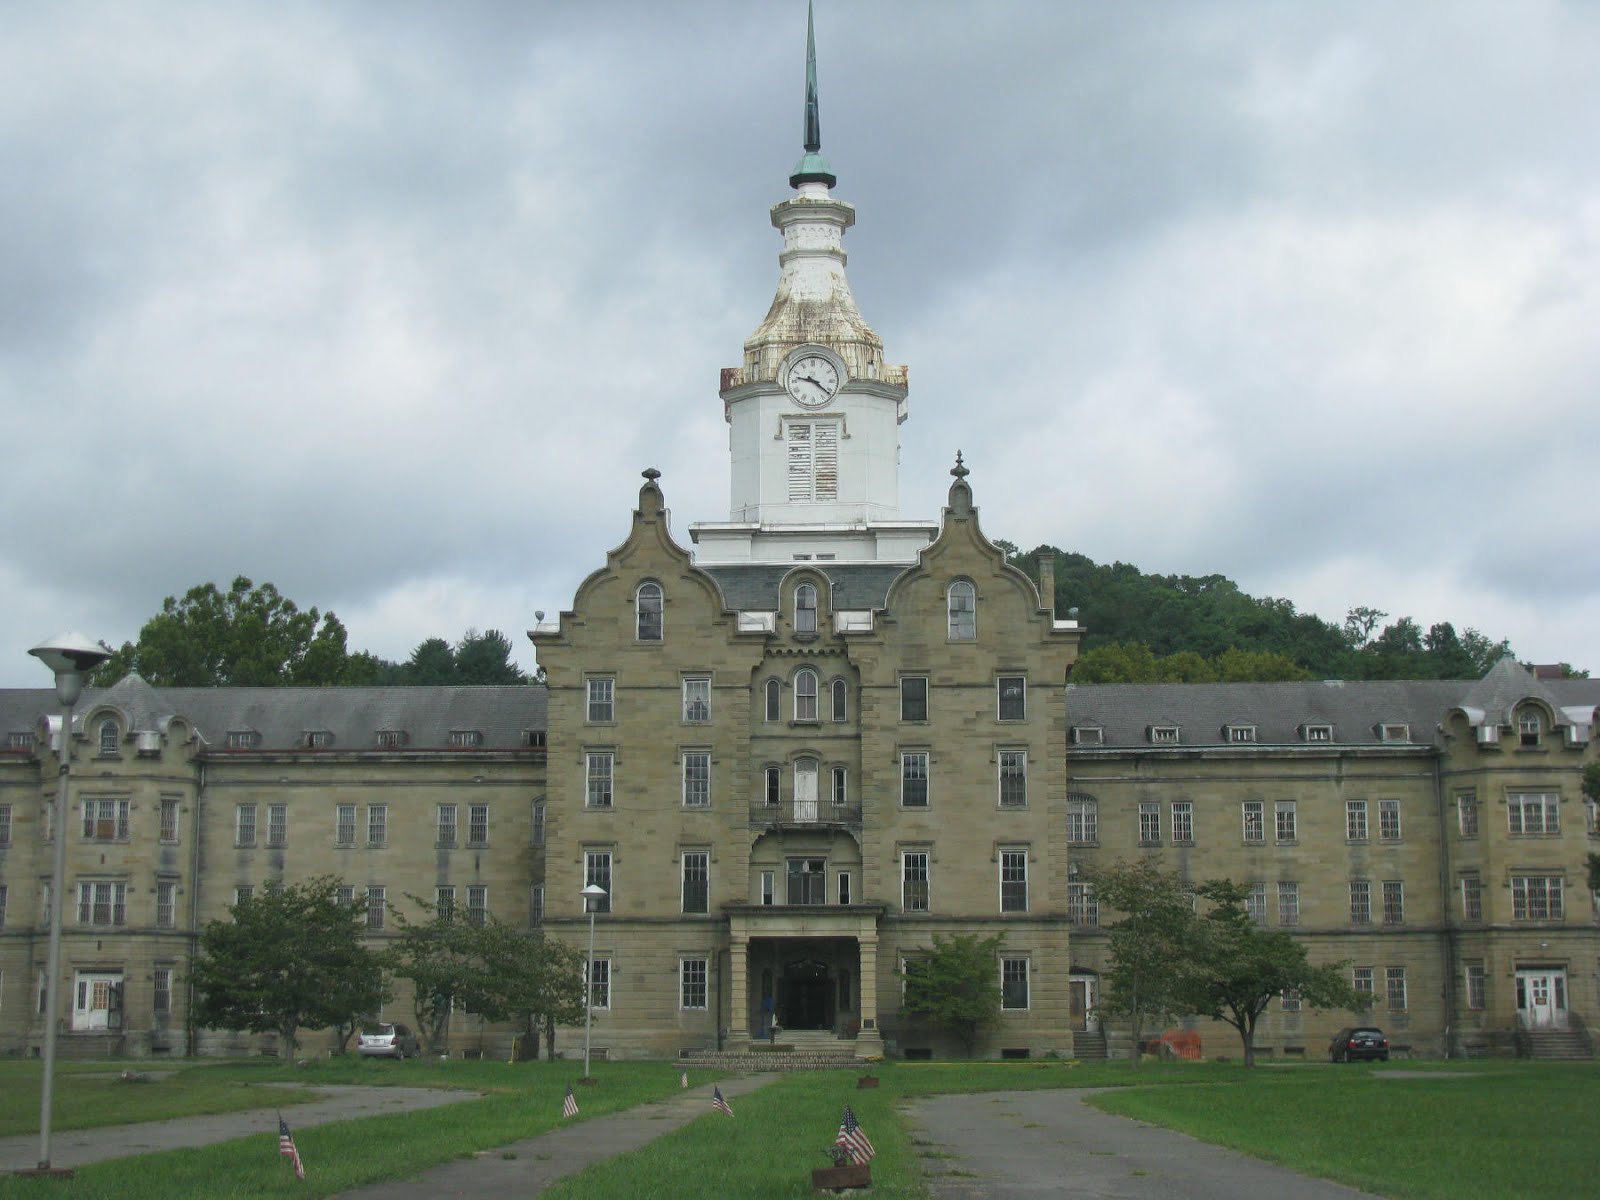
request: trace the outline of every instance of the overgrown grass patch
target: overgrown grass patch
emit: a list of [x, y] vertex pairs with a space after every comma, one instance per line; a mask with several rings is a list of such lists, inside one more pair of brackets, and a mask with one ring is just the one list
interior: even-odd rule
[[1252, 1072], [1247, 1086], [1120, 1090], [1097, 1095], [1089, 1101], [1103, 1110], [1165, 1126], [1293, 1169], [1392, 1197], [1469, 1200], [1588, 1194], [1594, 1187], [1596, 1145], [1600, 1143], [1600, 1078], [1592, 1064], [1485, 1063], [1450, 1072], [1450, 1078], [1409, 1077], [1412, 1070], [1431, 1073], [1443, 1064], [1416, 1063], [1409, 1069], [1394, 1065]]
[[[277, 1155], [276, 1123], [270, 1106], [262, 1112], [262, 1133], [208, 1147], [140, 1156], [81, 1167], [71, 1181], [0, 1178], [0, 1197], [61, 1197], [75, 1200], [239, 1200], [274, 1197], [321, 1197], [383, 1179], [404, 1178], [451, 1159], [489, 1151], [562, 1125], [561, 1106], [566, 1087], [582, 1073], [575, 1062], [505, 1064], [488, 1062], [384, 1063], [330, 1060], [305, 1066], [237, 1061], [192, 1067], [173, 1078], [187, 1086], [268, 1082], [279, 1078], [307, 1084], [383, 1082], [489, 1091], [490, 1096], [437, 1108], [302, 1128], [286, 1113], [307, 1169], [307, 1181], [297, 1182], [286, 1160]], [[606, 1063], [596, 1069], [598, 1085], [578, 1088], [581, 1121], [629, 1108], [677, 1092], [681, 1069], [673, 1063]], [[689, 1072], [692, 1085], [718, 1077], [709, 1072]]]

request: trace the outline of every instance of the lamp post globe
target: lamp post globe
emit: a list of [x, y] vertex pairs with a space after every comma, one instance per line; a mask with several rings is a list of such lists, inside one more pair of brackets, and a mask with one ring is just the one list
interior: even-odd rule
[[592, 1019], [592, 1004], [595, 914], [600, 904], [608, 895], [607, 890], [595, 883], [588, 883], [581, 892], [589, 918], [589, 936], [585, 980], [585, 1010], [584, 1079], [590, 1079], [590, 1058]]
[[62, 916], [65, 901], [64, 888], [73, 707], [81, 696], [85, 675], [111, 657], [108, 651], [82, 634], [66, 631], [29, 650], [54, 672], [57, 697], [62, 709], [58, 748], [58, 785], [53, 812], [52, 830], [54, 838], [46, 977], [45, 1023], [40, 1104], [40, 1142], [38, 1172], [51, 1172], [51, 1124], [56, 1047], [61, 1001], [60, 976]]

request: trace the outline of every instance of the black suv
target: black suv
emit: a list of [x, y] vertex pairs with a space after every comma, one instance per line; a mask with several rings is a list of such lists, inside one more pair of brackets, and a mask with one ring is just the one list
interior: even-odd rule
[[1329, 1047], [1330, 1062], [1347, 1062], [1361, 1060], [1389, 1061], [1389, 1043], [1382, 1030], [1374, 1027], [1351, 1027], [1340, 1030], [1333, 1038]]

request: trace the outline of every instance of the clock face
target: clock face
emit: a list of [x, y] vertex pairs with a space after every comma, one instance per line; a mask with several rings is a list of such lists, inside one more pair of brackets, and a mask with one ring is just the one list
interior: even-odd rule
[[788, 369], [786, 383], [789, 394], [800, 404], [808, 406], [820, 406], [832, 398], [839, 386], [838, 370], [829, 359], [819, 354], [809, 354], [795, 360]]

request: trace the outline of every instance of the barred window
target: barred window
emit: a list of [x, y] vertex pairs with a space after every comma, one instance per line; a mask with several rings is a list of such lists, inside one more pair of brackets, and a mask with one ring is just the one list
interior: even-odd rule
[[1366, 800], [1351, 800], [1346, 803], [1347, 841], [1364, 841], [1368, 839], [1368, 808]]
[[489, 913], [487, 895], [488, 889], [486, 885], [468, 885], [467, 890], [467, 921], [473, 925], [482, 925], [486, 923]]
[[1295, 926], [1299, 924], [1300, 904], [1299, 886], [1297, 881], [1279, 881], [1278, 886], [1278, 917], [1280, 926]]
[[458, 806], [454, 804], [440, 804], [437, 810], [437, 844], [444, 847], [451, 847], [457, 844], [458, 814]]
[[437, 920], [444, 922], [452, 920], [455, 912], [456, 890], [453, 885], [441, 885], [435, 887], [435, 912]]
[[283, 804], [272, 804], [267, 807], [268, 824], [267, 831], [267, 846], [275, 848], [285, 847], [287, 840], [287, 806]]
[[1362, 1007], [1370, 1007], [1372, 1002], [1371, 998], [1375, 991], [1375, 983], [1374, 968], [1369, 966], [1357, 966], [1352, 968], [1352, 986], [1355, 991], [1367, 997]]
[[78, 924], [83, 925], [111, 925], [120, 926], [126, 924], [126, 884], [122, 882], [96, 881], [78, 883]]
[[1370, 924], [1372, 919], [1371, 900], [1371, 885], [1369, 880], [1358, 879], [1349, 881], [1349, 906], [1351, 923], [1357, 925]]
[[1089, 796], [1079, 794], [1068, 798], [1068, 826], [1069, 842], [1076, 844], [1096, 844], [1098, 834], [1098, 822], [1097, 801]]
[[1173, 801], [1170, 806], [1171, 829], [1173, 842], [1179, 844], [1192, 844], [1194, 840], [1193, 819], [1193, 803], [1189, 801]]
[[1538, 876], [1521, 875], [1512, 877], [1513, 920], [1562, 920], [1564, 916], [1563, 895], [1563, 879], [1559, 876]]
[[1556, 834], [1560, 832], [1559, 813], [1559, 796], [1555, 793], [1510, 793], [1507, 798], [1509, 819], [1509, 833], [1516, 835]]
[[1246, 914], [1255, 925], [1265, 925], [1267, 921], [1267, 907], [1266, 884], [1262, 881], [1251, 881], [1245, 899]]
[[1404, 923], [1404, 883], [1399, 880], [1384, 880], [1383, 885], [1383, 922], [1387, 925], [1396, 925]]
[[339, 805], [336, 809], [336, 844], [343, 846], [354, 845], [356, 838], [356, 805]]
[[1297, 805], [1295, 800], [1277, 801], [1275, 805], [1276, 839], [1279, 843], [1295, 842], [1297, 838]]
[[252, 846], [256, 844], [257, 828], [257, 806], [253, 804], [236, 805], [236, 845], [241, 846]]
[[[89, 799], [83, 803], [83, 826], [82, 835], [85, 839], [101, 841], [121, 841], [129, 838], [129, 821], [130, 801], [123, 799]], [[251, 843], [254, 839], [252, 815], [252, 828]], [[53, 808], [46, 810], [53, 814]]]
[[386, 887], [379, 885], [369, 885], [366, 890], [367, 907], [366, 926], [369, 930], [382, 930], [385, 925], [386, 897]]
[[1139, 808], [1139, 841], [1141, 845], [1156, 845], [1160, 843], [1161, 814], [1159, 802], [1141, 802]]
[[489, 840], [489, 806], [485, 804], [475, 804], [469, 806], [469, 816], [468, 839], [470, 845], [477, 846], [486, 846]]
[[1464, 839], [1478, 837], [1478, 806], [1475, 792], [1458, 793], [1456, 800], [1459, 836]]
[[1460, 878], [1463, 919], [1469, 921], [1481, 921], [1483, 916], [1481, 878], [1475, 873], [1465, 873]]
[[1242, 805], [1243, 839], [1246, 843], [1258, 843], [1264, 841], [1264, 801], [1245, 801]]
[[167, 967], [158, 967], [153, 970], [152, 1009], [157, 1016], [170, 1016], [172, 1009], [172, 969]]
[[157, 894], [156, 905], [156, 925], [161, 928], [173, 928], [176, 924], [176, 883], [172, 881], [158, 881], [156, 890]]
[[1391, 1010], [1405, 1010], [1407, 1005], [1406, 969], [1399, 966], [1386, 967], [1386, 990], [1388, 1006]]
[[1401, 819], [1400, 802], [1396, 800], [1379, 800], [1380, 840], [1392, 841], [1401, 839]]
[[[180, 801], [177, 797], [163, 796], [160, 801], [159, 828], [159, 840], [164, 843], [176, 843], [179, 838]], [[6, 807], [9, 815], [9, 806]]]
[[367, 811], [367, 844], [372, 845], [384, 845], [387, 840], [387, 821], [388, 805], [369, 805]]
[[1091, 885], [1080, 883], [1068, 883], [1067, 888], [1067, 915], [1070, 924], [1077, 927], [1091, 928], [1099, 926], [1098, 902]]

